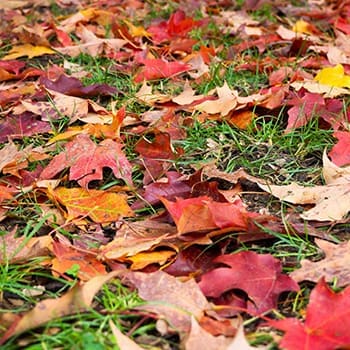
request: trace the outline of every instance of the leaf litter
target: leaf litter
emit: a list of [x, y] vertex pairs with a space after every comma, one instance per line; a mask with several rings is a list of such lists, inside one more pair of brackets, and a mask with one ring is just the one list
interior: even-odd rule
[[[0, 5], [0, 15], [6, 19], [0, 26], [0, 42], [5, 45], [0, 60], [0, 142], [0, 189], [1, 267], [21, 266], [41, 258], [39, 265], [48, 275], [66, 282], [69, 288], [50, 299], [43, 283], [44, 296], [22, 310], [5, 308], [1, 312], [1, 344], [28, 338], [28, 331], [50, 324], [52, 320], [96, 309], [96, 296], [111, 280], [118, 280], [130, 291], [135, 290], [144, 303], [131, 309], [155, 325], [154, 332], [158, 338], [176, 337], [176, 349], [265, 349], [270, 345], [286, 349], [332, 349], [349, 346], [348, 328], [349, 278], [347, 270], [348, 239], [341, 243], [331, 235], [338, 229], [348, 233], [349, 192], [349, 63], [347, 3], [309, 2], [306, 8], [288, 4], [245, 2], [241, 5], [222, 2], [177, 2], [175, 8], [157, 2], [126, 1], [117, 6], [110, 1], [57, 1], [55, 7], [47, 1], [29, 0]], [[237, 133], [259, 132], [277, 117], [283, 119], [280, 138], [306, 133], [308, 125], [316, 121], [321, 130], [329, 130], [336, 141], [326, 144], [317, 182], [309, 183], [293, 182], [293, 174], [282, 184], [277, 174], [285, 176], [288, 160], [281, 151], [279, 164], [269, 164], [268, 153], [276, 141], [273, 134], [265, 140], [267, 152], [250, 154], [251, 166], [261, 156], [275, 173], [268, 178], [238, 164], [231, 173], [226, 168], [233, 156], [249, 147], [242, 138], [231, 153], [230, 143], [222, 148], [228, 162], [225, 166], [217, 155], [212, 166], [188, 153], [189, 126], [205, 131], [209, 123], [226, 124]], [[136, 329], [123, 329], [115, 318], [107, 323], [120, 349], [141, 349], [143, 344], [129, 335]], [[297, 262], [271, 248], [278, 238], [297, 242]], [[226, 136], [221, 133], [209, 137], [199, 154], [220, 152], [220, 143]], [[309, 305], [287, 309], [291, 299], [310, 290]], [[232, 72], [266, 76], [261, 81], [245, 82], [241, 75], [236, 82]], [[268, 323], [271, 339], [259, 341], [258, 333]], [[306, 242], [319, 252], [301, 259]], [[42, 219], [43, 227], [35, 226], [31, 232], [31, 217]], [[4, 291], [0, 301], [18, 299]], [[266, 201], [277, 197], [278, 209]], [[329, 285], [345, 288], [335, 293]], [[311, 151], [311, 157], [319, 161], [321, 157]], [[27, 285], [36, 282], [28, 276]], [[275, 320], [277, 314], [287, 318]], [[281, 338], [275, 330], [284, 331]]]

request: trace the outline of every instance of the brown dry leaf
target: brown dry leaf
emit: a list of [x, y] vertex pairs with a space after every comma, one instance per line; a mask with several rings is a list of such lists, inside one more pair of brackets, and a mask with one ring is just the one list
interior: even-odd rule
[[17, 318], [7, 331], [3, 334], [0, 340], [0, 344], [2, 344], [8, 339], [13, 336], [43, 325], [53, 319], [77, 313], [87, 311], [91, 306], [94, 297], [104, 284], [118, 275], [121, 271], [112, 271], [109, 274], [95, 277], [84, 284], [77, 284], [68, 292], [59, 298], [46, 299], [38, 303], [33, 309], [28, 312], [24, 313], [21, 317]]
[[267, 346], [257, 347], [253, 347], [248, 343], [246, 338], [244, 334], [244, 328], [242, 324], [238, 329], [236, 334], [234, 338], [227, 348], [225, 349], [228, 350], [267, 350], [268, 348]]
[[29, 59], [34, 57], [41, 56], [47, 54], [55, 54], [57, 53], [53, 50], [47, 47], [43, 46], [36, 46], [29, 44], [24, 44], [22, 45], [14, 46], [9, 52], [8, 54], [1, 58], [4, 60], [8, 60], [17, 59], [17, 58], [27, 56]]
[[22, 236], [17, 238], [15, 236], [16, 234], [15, 229], [0, 238], [0, 263], [4, 263], [7, 262], [12, 263], [16, 263], [29, 260], [33, 258], [45, 256], [49, 256], [50, 252], [48, 248], [52, 242], [52, 237], [47, 235], [39, 237], [27, 238]]
[[124, 275], [138, 290], [139, 296], [149, 302], [139, 307], [145, 310], [156, 313], [165, 319], [169, 323], [170, 327], [181, 332], [189, 332], [191, 327], [191, 318], [200, 319], [205, 310], [210, 310], [211, 306], [201, 291], [198, 285], [193, 279], [183, 282], [176, 278], [162, 271], [152, 272], [154, 273], [130, 272]]
[[350, 241], [345, 242], [338, 244], [331, 243], [320, 239], [315, 239], [315, 241], [318, 246], [325, 254], [325, 258], [319, 261], [315, 262], [307, 260], [301, 260], [301, 268], [300, 268], [292, 272], [290, 275], [295, 281], [300, 282], [305, 280], [309, 281], [316, 282], [323, 276], [327, 282], [333, 282], [335, 279], [338, 287], [343, 287], [350, 284]]
[[263, 184], [263, 181], [257, 182], [259, 187], [280, 199], [295, 204], [316, 204], [313, 208], [304, 212], [301, 217], [307, 220], [328, 221], [335, 221], [343, 219], [346, 214], [350, 211], [350, 166], [342, 168], [338, 167], [328, 159], [326, 152], [324, 152], [323, 159], [324, 168], [323, 169], [323, 174], [326, 182], [325, 186], [304, 187], [295, 183], [284, 186], [271, 185]]
[[176, 235], [176, 228], [173, 226], [168, 224], [145, 219], [146, 220], [125, 223], [118, 229], [113, 240], [106, 245], [99, 247], [102, 259], [114, 260], [133, 256], [141, 252], [150, 250], [162, 243], [163, 246], [168, 246], [173, 248], [169, 241], [171, 236]]
[[115, 341], [117, 345], [120, 350], [143, 350], [145, 349], [141, 347], [131, 339], [122, 333], [110, 319], [109, 323], [110, 327], [115, 338]]

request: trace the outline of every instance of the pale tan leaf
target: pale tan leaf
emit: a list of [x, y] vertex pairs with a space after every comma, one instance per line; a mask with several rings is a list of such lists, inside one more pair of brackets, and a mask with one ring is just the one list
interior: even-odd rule
[[[219, 350], [229, 350], [228, 345], [229, 346], [233, 338], [223, 336], [223, 335], [218, 336], [214, 336], [201, 327], [193, 316], [191, 318], [191, 329], [189, 334], [187, 338], [184, 343], [185, 350], [214, 350], [212, 349]], [[239, 346], [238, 348], [231, 348], [234, 349], [241, 350]], [[245, 350], [244, 347], [242, 350]]]
[[306, 280], [308, 281], [317, 282], [323, 276], [327, 282], [333, 282], [335, 279], [338, 287], [342, 287], [350, 284], [350, 241], [345, 242], [338, 244], [331, 243], [324, 240], [315, 239], [316, 243], [325, 254], [325, 258], [317, 262], [313, 262], [305, 259], [301, 261], [301, 267], [290, 274], [291, 277], [298, 282]]
[[109, 322], [110, 327], [115, 338], [115, 340], [120, 350], [142, 350], [145, 349], [141, 347], [131, 339], [129, 338], [120, 331], [112, 321], [111, 319]]
[[325, 150], [323, 154], [323, 177], [327, 185], [328, 184], [350, 184], [350, 165], [345, 167], [338, 167], [337, 165], [330, 161]]
[[348, 95], [350, 94], [350, 90], [348, 89], [321, 84], [319, 82], [315, 81], [305, 80], [307, 81], [299, 82], [301, 81], [296, 81], [291, 84], [290, 84], [294, 89], [298, 91], [302, 88], [303, 88], [310, 92], [324, 95], [324, 97], [333, 98], [342, 95]]
[[195, 95], [195, 91], [192, 88], [188, 81], [186, 81], [183, 92], [177, 96], [172, 99], [172, 101], [180, 105], [184, 105], [191, 104], [191, 103], [200, 99], [203, 98], [203, 95]]
[[91, 306], [94, 297], [104, 284], [121, 273], [118, 271], [113, 271], [108, 274], [95, 277], [84, 284], [81, 285], [77, 284], [68, 292], [59, 298], [47, 299], [40, 302], [31, 310], [23, 314], [20, 318], [16, 320], [0, 339], [0, 343], [2, 343], [11, 337], [22, 333], [29, 330], [43, 325], [53, 319], [77, 313], [87, 311]]

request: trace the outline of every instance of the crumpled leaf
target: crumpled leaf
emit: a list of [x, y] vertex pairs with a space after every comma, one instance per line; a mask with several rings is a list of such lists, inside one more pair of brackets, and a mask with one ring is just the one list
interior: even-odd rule
[[248, 219], [256, 214], [246, 211], [241, 200], [238, 200], [233, 203], [222, 203], [214, 201], [209, 196], [200, 196], [198, 197], [184, 199], [176, 198], [175, 202], [170, 201], [165, 198], [161, 198], [161, 200], [172, 217], [177, 227], [179, 235], [180, 234], [205, 230], [211, 230], [217, 228], [225, 228], [230, 227], [233, 229], [246, 230], [248, 226]]
[[350, 342], [350, 286], [339, 293], [334, 293], [322, 278], [311, 292], [309, 303], [306, 310], [305, 322], [302, 322], [295, 318], [288, 318], [276, 321], [274, 320], [269, 321], [270, 325], [285, 332], [283, 337], [279, 344], [283, 349], [290, 350], [327, 350], [336, 349], [349, 346]]
[[265, 96], [258, 94], [251, 95], [246, 97], [239, 96], [238, 91], [233, 89], [231, 90], [226, 81], [225, 81], [222, 87], [216, 87], [218, 98], [214, 100], [208, 100], [201, 103], [195, 105], [193, 109], [210, 114], [219, 114], [223, 117], [227, 115], [233, 110], [245, 107], [249, 103], [255, 103], [264, 100]]
[[222, 255], [214, 259], [212, 263], [224, 264], [228, 267], [218, 267], [202, 275], [199, 285], [204, 294], [209, 297], [217, 298], [227, 291], [234, 289], [240, 289], [246, 292], [249, 299], [247, 302], [247, 311], [254, 315], [262, 313], [277, 307], [277, 301], [280, 293], [287, 291], [298, 291], [299, 287], [297, 283], [288, 276], [282, 273], [282, 266], [280, 261], [269, 254], [260, 254], [250, 251], [244, 251], [230, 255]]
[[[62, 296], [58, 298], [47, 299], [40, 302], [31, 310], [17, 317], [15, 321], [9, 326], [7, 331], [2, 336], [0, 340], [0, 344], [2, 344], [11, 337], [22, 333], [29, 330], [43, 325], [53, 319], [77, 313], [87, 311], [90, 307], [94, 297], [104, 284], [121, 273], [118, 271], [113, 271], [108, 274], [100, 276], [94, 277], [84, 284], [76, 284], [72, 289]], [[5, 318], [6, 314], [3, 314], [1, 318]]]
[[343, 287], [350, 284], [350, 243], [349, 241], [336, 244], [319, 239], [315, 239], [315, 242], [320, 249], [324, 252], [325, 256], [322, 260], [314, 262], [306, 259], [300, 261], [301, 267], [289, 274], [293, 279], [299, 282], [306, 280], [308, 281], [317, 282], [322, 275], [327, 283], [336, 280], [337, 287]]
[[74, 57], [82, 53], [88, 54], [94, 57], [102, 54], [106, 52], [115, 51], [119, 51], [127, 42], [126, 40], [117, 38], [105, 39], [107, 38], [99, 38], [91, 31], [84, 26], [80, 24], [76, 31], [77, 35], [81, 38], [81, 44], [74, 45], [70, 46], [60, 47], [56, 47], [55, 50], [63, 54], [66, 54]]
[[103, 167], [109, 167], [117, 178], [123, 179], [128, 185], [132, 185], [131, 170], [131, 165], [122, 151], [122, 145], [118, 142], [107, 139], [96, 145], [87, 134], [80, 134], [72, 141], [66, 144], [66, 150], [55, 156], [41, 174], [40, 179], [51, 179], [58, 173], [64, 169], [70, 167], [69, 180], [76, 180], [82, 187], [87, 188], [90, 181], [95, 180], [101, 180], [103, 177]]
[[73, 188], [59, 187], [50, 191], [50, 195], [57, 201], [64, 205], [67, 209], [68, 213], [67, 218], [67, 222], [77, 218], [89, 216], [95, 223], [104, 223], [117, 221], [122, 217], [129, 216], [133, 216], [134, 214], [127, 202], [127, 195], [120, 193], [111, 192], [91, 189], [87, 190], [83, 188]]

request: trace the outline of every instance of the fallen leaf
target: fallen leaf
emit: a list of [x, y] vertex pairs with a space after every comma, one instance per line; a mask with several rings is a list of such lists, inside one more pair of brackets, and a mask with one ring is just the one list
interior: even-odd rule
[[90, 181], [95, 180], [101, 180], [103, 177], [103, 167], [109, 167], [117, 178], [121, 178], [130, 186], [132, 185], [131, 170], [131, 166], [122, 150], [122, 145], [115, 141], [107, 139], [96, 145], [87, 134], [80, 134], [72, 141], [66, 144], [66, 151], [62, 152], [53, 158], [49, 164], [40, 175], [40, 179], [51, 179], [58, 173], [64, 169], [70, 167], [69, 180], [76, 180], [82, 187], [87, 188]]
[[268, 323], [273, 327], [286, 332], [279, 344], [283, 349], [290, 350], [298, 350], [302, 349], [307, 350], [328, 350], [346, 347], [350, 344], [350, 335], [349, 331], [350, 325], [350, 289], [349, 287], [338, 293], [333, 292], [322, 278], [311, 292], [309, 303], [306, 310], [305, 322], [302, 322], [295, 318], [288, 318], [281, 320], [272, 320]]
[[314, 208], [304, 211], [301, 217], [307, 220], [328, 221], [332, 221], [341, 220], [350, 211], [350, 166], [344, 168], [340, 168], [328, 160], [326, 152], [324, 152], [323, 159], [324, 168], [323, 169], [323, 175], [327, 185], [309, 187], [300, 185], [295, 183], [283, 186], [272, 185], [268, 185], [258, 182], [260, 188], [278, 198], [285, 201], [296, 204], [315, 204]]
[[33, 237], [29, 238], [25, 237], [16, 237], [16, 230], [12, 230], [12, 231], [6, 234], [1, 236], [0, 241], [0, 262], [3, 264], [9, 263], [13, 264], [14, 263], [25, 262], [33, 258], [41, 257], [50, 255], [49, 247], [52, 241], [51, 237], [47, 235], [39, 237]]
[[45, 121], [41, 121], [37, 116], [29, 112], [26, 112], [19, 115], [8, 115], [0, 125], [0, 142], [4, 142], [10, 139], [21, 139], [26, 136], [32, 136], [41, 133], [45, 133], [51, 131], [51, 124]]
[[315, 238], [315, 242], [320, 249], [324, 252], [325, 256], [322, 260], [314, 262], [305, 259], [300, 262], [301, 267], [289, 274], [291, 277], [298, 282], [306, 280], [308, 281], [317, 282], [322, 275], [327, 283], [335, 281], [338, 287], [343, 287], [350, 284], [350, 270], [348, 269], [350, 261], [350, 243], [349, 241], [336, 244]]
[[158, 264], [161, 266], [168, 262], [168, 261], [176, 255], [176, 252], [173, 250], [161, 250], [157, 251], [149, 251], [137, 253], [137, 254], [131, 257], [125, 258], [121, 260], [129, 261], [132, 263], [130, 267], [131, 270], [140, 270], [151, 264]]
[[89, 216], [95, 223], [104, 223], [116, 221], [123, 217], [134, 215], [127, 202], [127, 195], [124, 194], [98, 190], [87, 190], [83, 188], [73, 188], [59, 187], [49, 192], [49, 193], [52, 198], [66, 207], [68, 214], [66, 220], [69, 221], [82, 217]]
[[56, 51], [55, 51], [50, 48], [43, 46], [36, 46], [29, 44], [22, 44], [24, 45], [19, 45], [15, 46], [10, 50], [8, 54], [2, 57], [3, 60], [10, 60], [15, 59], [21, 57], [27, 56], [29, 59], [47, 54], [56, 54]]
[[131, 339], [122, 333], [111, 320], [109, 320], [109, 324], [115, 339], [116, 345], [118, 346], [119, 350], [143, 350], [145, 349], [141, 347]]
[[[184, 346], [185, 350], [199, 350], [197, 349], [206, 350], [229, 350], [229, 346], [231, 342], [232, 338], [223, 336], [223, 335], [218, 336], [214, 336], [201, 327], [200, 326], [194, 317], [191, 317], [191, 329], [189, 333], [184, 342]], [[235, 348], [240, 350], [242, 348]]]
[[145, 80], [147, 81], [162, 78], [170, 78], [187, 71], [191, 68], [191, 66], [180, 61], [168, 61], [164, 59], [144, 59], [142, 62], [143, 66], [134, 78], [134, 81], [137, 83], [143, 82]]
[[139, 296], [147, 302], [140, 307], [141, 309], [154, 312], [164, 318], [172, 328], [180, 332], [189, 332], [191, 327], [191, 318], [194, 317], [198, 320], [203, 315], [205, 310], [210, 310], [211, 307], [195, 281], [191, 279], [183, 283], [178, 279], [162, 271], [152, 272], [153, 273], [130, 272], [125, 275], [128, 280], [138, 289]]
[[350, 132], [348, 131], [337, 131], [333, 134], [338, 140], [338, 142], [333, 147], [329, 153], [329, 155], [332, 160], [332, 162], [338, 166], [343, 166], [350, 165]]
[[77, 277], [82, 281], [87, 281], [96, 276], [103, 275], [107, 273], [104, 265], [99, 261], [95, 258], [97, 257], [92, 254], [84, 253], [76, 249], [69, 244], [55, 240], [54, 240], [52, 244], [52, 251], [55, 257], [52, 259], [51, 264], [52, 264], [51, 268], [54, 276], [58, 277], [66, 273], [69, 273], [69, 270], [77, 267]]
[[95, 296], [105, 283], [120, 274], [120, 271], [113, 271], [109, 273], [110, 274], [94, 277], [84, 284], [76, 284], [72, 289], [62, 296], [58, 298], [47, 299], [40, 302], [31, 310], [19, 316], [2, 336], [0, 340], [0, 344], [2, 344], [11, 337], [22, 333], [29, 330], [43, 325], [49, 321], [58, 318], [82, 312], [88, 311]]
[[209, 297], [217, 298], [227, 291], [234, 289], [240, 289], [246, 292], [249, 299], [247, 302], [247, 311], [253, 315], [260, 314], [277, 307], [277, 301], [280, 294], [286, 291], [298, 291], [299, 287], [297, 283], [288, 276], [282, 273], [282, 266], [280, 261], [269, 254], [259, 254], [249, 251], [245, 251], [230, 255], [222, 255], [214, 259], [213, 263], [223, 264], [229, 267], [217, 267], [201, 276], [201, 280], [199, 285], [204, 294]]
[[77, 56], [82, 53], [91, 55], [91, 56], [95, 57], [104, 53], [112, 51], [119, 51], [127, 42], [126, 40], [118, 38], [113, 38], [109, 39], [101, 38], [97, 37], [94, 33], [81, 24], [80, 24], [77, 30], [77, 34], [81, 39], [82, 43], [76, 45], [61, 47], [57, 47], [54, 49], [62, 54], [69, 55], [73, 57]]
[[331, 67], [323, 68], [316, 76], [314, 79], [321, 84], [328, 85], [334, 87], [342, 88], [347, 87], [345, 88], [350, 88], [350, 76], [345, 74], [344, 71], [344, 67], [340, 64], [335, 65], [337, 66]]

